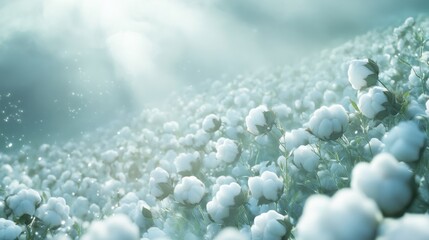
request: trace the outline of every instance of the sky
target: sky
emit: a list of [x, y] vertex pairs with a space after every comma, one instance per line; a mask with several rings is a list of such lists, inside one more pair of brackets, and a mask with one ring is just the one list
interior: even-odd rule
[[200, 86], [207, 79], [215, 79], [224, 74], [232, 75], [261, 68], [291, 64], [301, 59], [318, 53], [323, 49], [331, 48], [368, 31], [399, 24], [407, 17], [429, 12], [429, 1], [423, 0], [348, 0], [265, 0], [109, 0], [0, 0], [0, 152], [18, 148], [24, 144], [39, 144], [43, 142], [53, 142], [78, 136], [84, 132], [90, 131], [128, 113], [141, 110], [149, 103], [153, 104], [161, 101], [173, 91], [189, 85]]

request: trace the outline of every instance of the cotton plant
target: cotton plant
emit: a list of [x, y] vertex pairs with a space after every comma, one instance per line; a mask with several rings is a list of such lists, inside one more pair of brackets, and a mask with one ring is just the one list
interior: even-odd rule
[[303, 169], [308, 172], [314, 172], [318, 167], [320, 161], [320, 157], [315, 151], [315, 146], [309, 145], [302, 145], [293, 151], [293, 162], [298, 168]]
[[237, 142], [230, 139], [224, 138], [220, 138], [216, 143], [216, 157], [218, 160], [228, 164], [230, 164], [238, 160], [240, 157], [242, 151], [241, 147]]
[[237, 208], [243, 204], [246, 200], [246, 195], [239, 184], [235, 182], [230, 183], [222, 185], [216, 193], [212, 200], [208, 202], [206, 206], [207, 212], [210, 218], [215, 222], [219, 223], [223, 223], [226, 219], [230, 217], [231, 211]]
[[64, 199], [60, 197], [56, 198], [57, 197], [50, 197], [48, 201], [40, 206], [36, 211], [36, 215], [47, 227], [51, 229], [55, 229], [61, 227], [66, 227], [71, 225], [71, 219], [69, 215], [70, 211], [70, 207], [66, 203]]
[[175, 200], [181, 204], [186, 205], [195, 205], [199, 203], [200, 203], [206, 192], [206, 188], [203, 182], [194, 176], [190, 176], [186, 177], [183, 177], [177, 185], [175, 186], [174, 191], [174, 196]]
[[289, 220], [288, 216], [284, 216], [273, 210], [261, 214], [255, 217], [253, 225], [251, 227], [251, 232], [252, 240], [275, 240], [288, 239], [288, 236], [291, 232], [292, 226]]
[[355, 90], [361, 90], [373, 86], [377, 84], [379, 72], [379, 68], [377, 64], [372, 60], [367, 58], [368, 59], [356, 59], [351, 61], [347, 72], [349, 81], [352, 86]]
[[345, 239], [350, 240], [370, 240], [375, 238], [378, 227], [382, 219], [382, 215], [376, 204], [373, 200], [368, 198], [362, 193], [347, 188], [338, 191], [330, 198], [323, 195], [313, 195], [307, 199], [302, 215], [296, 226], [296, 239], [301, 240], [310, 240], [314, 239], [329, 240], [341, 240]]
[[21, 235], [22, 231], [21, 227], [17, 225], [13, 221], [2, 218], [0, 218], [0, 239], [7, 240], [12, 240], [19, 239], [17, 238]]
[[41, 203], [42, 200], [40, 194], [36, 191], [32, 189], [23, 189], [18, 192], [17, 193], [6, 198], [6, 204], [7, 208], [11, 210], [15, 218], [20, 218], [20, 217], [25, 215], [30, 216], [34, 216], [35, 213], [37, 208]]
[[269, 171], [265, 171], [259, 176], [249, 177], [248, 181], [248, 185], [250, 193], [251, 193], [251, 197], [257, 200], [258, 204], [263, 204], [278, 201], [284, 190], [283, 179], [279, 177], [274, 173]]
[[387, 153], [381, 153], [373, 158], [372, 163], [362, 162], [358, 163], [354, 168], [352, 172], [351, 188], [364, 194], [375, 201], [385, 216], [396, 216], [402, 214], [405, 209], [410, 205], [414, 195], [413, 182], [414, 181], [413, 174], [410, 168], [406, 165], [397, 161], [393, 156]]
[[174, 161], [174, 164], [178, 173], [184, 176], [188, 176], [193, 174], [197, 172], [201, 165], [201, 161], [199, 152], [195, 151], [191, 153], [182, 153], [177, 156]]
[[393, 155], [397, 160], [410, 163], [410, 162], [414, 162], [419, 160], [427, 143], [427, 137], [425, 133], [420, 129], [416, 122], [412, 121], [403, 121], [394, 127], [388, 132], [385, 135], [382, 140], [384, 147], [384, 151], [389, 153]]
[[161, 200], [165, 198], [171, 194], [173, 192], [172, 181], [168, 172], [162, 168], [158, 167], [151, 171], [150, 176], [149, 183], [150, 193], [156, 198]]
[[245, 119], [247, 130], [247, 131], [256, 136], [264, 134], [266, 134], [271, 131], [272, 128], [275, 123], [275, 119], [276, 119], [275, 115], [273, 111], [268, 109], [266, 105], [261, 105], [257, 107], [252, 109], [251, 109]]
[[312, 140], [312, 136], [306, 129], [302, 128], [297, 128], [299, 129], [294, 129], [290, 131], [286, 131], [283, 135], [279, 140], [279, 148], [283, 153], [290, 152], [294, 149], [297, 148], [302, 145], [306, 145], [310, 143]]
[[214, 240], [244, 240], [248, 239], [246, 236], [237, 229], [232, 227], [227, 227], [223, 229], [215, 236]]
[[329, 107], [323, 106], [315, 111], [312, 115], [308, 123], [309, 131], [315, 136], [322, 140], [335, 140], [341, 137], [346, 130], [348, 126], [349, 118], [346, 111], [343, 106], [338, 104], [334, 104]]
[[202, 123], [202, 127], [205, 132], [210, 133], [216, 132], [221, 126], [222, 125], [222, 121], [217, 115], [213, 114], [208, 114], [204, 119]]
[[88, 229], [81, 239], [84, 240], [116, 240], [120, 239], [125, 240], [140, 240], [140, 234], [139, 229], [128, 217], [124, 215], [119, 214], [107, 218], [100, 221], [96, 221], [92, 222]]
[[374, 87], [370, 88], [368, 92], [364, 93], [359, 96], [358, 107], [364, 116], [371, 119], [377, 118], [378, 119], [383, 119], [387, 114], [387, 105], [389, 104], [387, 94], [388, 94], [388, 90], [382, 87]]
[[426, 214], [406, 214], [398, 219], [385, 219], [379, 228], [378, 233], [377, 240], [395, 240], [406, 239], [411, 238], [415, 240], [422, 240], [429, 239], [429, 230], [427, 227], [429, 223], [429, 216]]

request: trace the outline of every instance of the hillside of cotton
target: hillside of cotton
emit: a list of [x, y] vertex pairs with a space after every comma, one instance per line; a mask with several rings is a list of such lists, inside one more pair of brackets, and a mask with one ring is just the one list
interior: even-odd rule
[[401, 25], [363, 35], [332, 49], [323, 51], [319, 56], [281, 67], [252, 71], [235, 76], [206, 82], [204, 91], [189, 87], [169, 95], [162, 106], [145, 110], [108, 128], [104, 127], [63, 144], [44, 144], [39, 147], [24, 147], [16, 154], [0, 154], [0, 239], [71, 239], [100, 240], [211, 239], [262, 239], [334, 239], [428, 239], [429, 181], [427, 140], [429, 131], [429, 17], [409, 17]]

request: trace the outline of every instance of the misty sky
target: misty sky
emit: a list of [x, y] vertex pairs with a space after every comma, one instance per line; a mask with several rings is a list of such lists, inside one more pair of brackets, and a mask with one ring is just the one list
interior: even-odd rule
[[233, 74], [250, 71], [262, 67], [288, 64], [302, 58], [314, 55], [322, 49], [334, 47], [349, 39], [373, 29], [382, 29], [388, 26], [400, 24], [406, 17], [428, 12], [429, 1], [423, 0], [345, 0], [266, 0], [90, 0], [0, 0], [0, 153], [12, 141], [16, 149], [29, 141], [39, 145], [42, 141], [50, 142], [78, 135], [82, 131], [89, 131], [116, 118], [121, 114], [141, 109], [145, 103], [160, 101], [173, 90], [211, 78], [216, 78], [224, 73]]

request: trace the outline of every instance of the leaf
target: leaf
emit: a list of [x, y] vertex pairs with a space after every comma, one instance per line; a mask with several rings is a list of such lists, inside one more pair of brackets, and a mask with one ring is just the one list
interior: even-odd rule
[[145, 207], [143, 207], [142, 210], [142, 215], [146, 218], [152, 219], [153, 217], [152, 212], [150, 211], [151, 210]]
[[271, 111], [267, 111], [263, 112], [268, 128], [271, 129], [272, 125], [275, 123], [276, 117], [275, 113], [274, 112], [270, 110]]
[[350, 99], [349, 100], [353, 108], [358, 112], [360, 112], [360, 108], [359, 110], [358, 106], [355, 101], [354, 101]]

